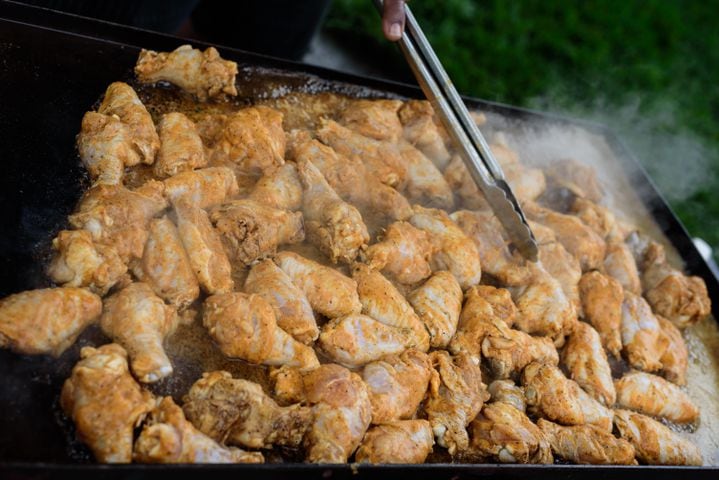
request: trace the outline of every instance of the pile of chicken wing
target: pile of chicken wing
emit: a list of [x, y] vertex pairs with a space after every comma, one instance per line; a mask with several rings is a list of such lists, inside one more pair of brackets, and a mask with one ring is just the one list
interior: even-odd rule
[[[305, 129], [285, 128], [282, 110], [259, 105], [191, 116], [173, 111], [154, 119], [128, 83], [110, 84], [99, 107], [83, 116], [77, 149], [93, 183], [53, 242], [55, 254], [47, 272], [57, 287], [16, 293], [0, 302], [0, 345], [22, 354], [61, 355], [89, 325], [97, 323], [109, 340], [106, 345], [85, 348], [61, 392], [61, 406], [99, 462], [263, 462], [269, 448], [294, 449], [309, 462], [422, 463], [432, 454], [457, 461], [618, 464], [702, 464], [702, 456], [688, 435], [666, 425], [696, 425], [700, 412], [686, 393], [687, 349], [681, 332], [711, 312], [705, 283], [669, 265], [663, 247], [603, 207], [604, 193], [592, 169], [572, 160], [560, 160], [546, 169], [528, 168], [500, 137], [491, 145], [527, 215], [539, 243], [539, 262], [527, 262], [517, 253], [450, 144], [427, 101], [351, 100]], [[223, 371], [206, 371], [180, 400], [154, 394], [152, 384], [174, 375], [165, 341], [183, 324], [201, 322], [224, 356], [265, 367], [272, 381], [271, 389]], [[236, 63], [224, 60], [211, 48], [203, 52], [184, 45], [171, 53], [142, 52], [135, 69], [139, 83], [170, 82], [194, 97], [198, 106], [235, 96]], [[149, 173], [139, 186], [127, 181], [139, 169]]]

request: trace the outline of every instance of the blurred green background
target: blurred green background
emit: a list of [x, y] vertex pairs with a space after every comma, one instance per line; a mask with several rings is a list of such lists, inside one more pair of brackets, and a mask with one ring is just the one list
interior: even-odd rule
[[[573, 2], [553, 0], [434, 0], [413, 0], [410, 5], [456, 85], [462, 93], [486, 99], [598, 120], [608, 124], [625, 140], [650, 173], [692, 235], [703, 237], [717, 252], [719, 245], [719, 110], [719, 0], [695, 1], [663, 0], [589, 0]], [[324, 28], [362, 33], [372, 38], [376, 48], [388, 50], [390, 56], [395, 47], [383, 40], [377, 14], [369, 0], [334, 0]]]

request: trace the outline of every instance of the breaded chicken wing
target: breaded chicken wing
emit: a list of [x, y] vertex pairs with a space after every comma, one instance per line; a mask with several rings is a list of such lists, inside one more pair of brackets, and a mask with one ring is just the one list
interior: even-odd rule
[[597, 271], [592, 271], [583, 275], [579, 284], [580, 295], [584, 317], [598, 332], [603, 347], [616, 358], [619, 358], [622, 347], [621, 327], [622, 319], [622, 305], [624, 296], [622, 288], [618, 281], [611, 277], [602, 274]]
[[77, 140], [78, 149], [81, 160], [95, 185], [122, 185], [125, 167], [138, 164], [140, 160], [139, 152], [132, 147], [130, 128], [117, 117], [90, 111], [83, 116], [80, 133]]
[[456, 278], [449, 271], [438, 271], [423, 284], [408, 295], [407, 299], [412, 307], [419, 317], [429, 334], [431, 347], [442, 348], [447, 346], [454, 335], [456, 331], [462, 306], [462, 291]]
[[686, 344], [679, 329], [674, 324], [660, 316], [657, 316], [662, 333], [668, 342], [666, 350], [660, 359], [662, 366], [661, 372], [666, 379], [678, 385], [685, 385], [688, 363], [688, 352]]
[[340, 121], [344, 126], [364, 136], [378, 140], [384, 140], [395, 142], [403, 135], [403, 129], [397, 113], [402, 104], [400, 100], [382, 99], [373, 100], [363, 99], [351, 101], [341, 114]]
[[642, 274], [642, 284], [644, 288], [644, 295], [655, 313], [666, 318], [680, 328], [684, 328], [693, 324], [707, 316], [711, 311], [711, 303], [704, 280], [697, 276], [686, 276], [680, 271], [672, 267], [666, 262], [657, 261], [648, 265]]
[[158, 52], [142, 49], [135, 67], [135, 73], [141, 83], [154, 83], [160, 81], [167, 81], [194, 95], [201, 101], [229, 96], [236, 96], [235, 78], [238, 72], [236, 63], [221, 58], [217, 50], [213, 47], [209, 47], [203, 52], [188, 45], [183, 45], [171, 52]]
[[[582, 275], [582, 272], [579, 261], [571, 254], [557, 241], [553, 231], [542, 225], [529, 221], [530, 225], [537, 238], [538, 248], [538, 256], [539, 262], [544, 270], [559, 283], [565, 296], [577, 312], [581, 311], [581, 303], [578, 285]], [[530, 266], [529, 270], [533, 270]]]
[[599, 464], [632, 465], [636, 464], [634, 447], [628, 441], [616, 437], [607, 431], [592, 425], [562, 426], [539, 418], [537, 425], [551, 445], [552, 452], [559, 457], [578, 464]]
[[432, 162], [419, 150], [410, 144], [404, 141], [399, 144], [399, 151], [406, 166], [407, 171], [406, 180], [401, 190], [411, 203], [451, 211], [454, 204], [454, 199], [452, 191], [442, 174]]
[[432, 270], [429, 262], [437, 248], [431, 241], [427, 232], [414, 227], [408, 222], [400, 221], [392, 224], [386, 229], [381, 239], [376, 243], [369, 246], [365, 253], [367, 263], [373, 268], [380, 270], [389, 277], [401, 284], [410, 285], [418, 283], [431, 275]]
[[648, 303], [641, 297], [625, 292], [622, 308], [621, 337], [624, 350], [624, 354], [630, 366], [649, 372], [655, 372], [662, 368], [661, 359], [668, 345], [668, 340], [662, 333], [661, 328]]
[[203, 316], [203, 323], [223, 353], [229, 357], [240, 358], [251, 363], [277, 366], [286, 365], [304, 368], [313, 368], [319, 364], [313, 349], [295, 340], [277, 325], [274, 312], [270, 304], [258, 295], [234, 292], [210, 296], [204, 301]]
[[604, 405], [610, 407], [615, 403], [616, 393], [607, 356], [602, 346], [599, 334], [589, 324], [582, 322], [577, 322], [562, 352], [561, 359], [562, 365], [568, 373], [569, 378], [575, 381], [590, 395]]
[[639, 274], [635, 260], [628, 246], [623, 242], [608, 242], [606, 255], [603, 264], [603, 272], [613, 278], [617, 280], [624, 289], [634, 294], [638, 295], [642, 293], [642, 289]]
[[25, 291], [8, 296], [0, 300], [0, 348], [7, 348], [22, 354], [48, 354], [57, 357], [72, 345], [85, 328], [97, 320], [102, 310], [102, 301], [98, 296], [85, 289], [70, 287], [59, 287]]
[[153, 172], [157, 178], [164, 178], [173, 176], [184, 171], [189, 171], [206, 166], [207, 162], [204, 152], [204, 146], [194, 123], [182, 113], [175, 112], [164, 114], [158, 126], [159, 136], [161, 143], [153, 168]]
[[686, 393], [677, 386], [658, 376], [642, 372], [631, 372], [626, 374], [620, 379], [615, 381], [618, 407], [637, 411], [644, 414], [656, 417], [662, 417], [676, 423], [692, 423], [697, 421], [699, 417], [699, 410]]
[[427, 420], [403, 420], [376, 426], [369, 429], [355, 455], [355, 459], [357, 463], [390, 464], [396, 463], [403, 464], [422, 464], [431, 451], [434, 441], [432, 430], [430, 424]]
[[624, 241], [621, 237], [621, 230], [614, 215], [609, 209], [598, 204], [586, 198], [577, 196], [570, 201], [569, 212], [578, 217], [601, 237], [608, 241], [617, 242]]
[[437, 126], [433, 119], [434, 115], [434, 111], [430, 103], [426, 101], [411, 100], [404, 103], [397, 113], [403, 126], [404, 139], [421, 151], [436, 165], [439, 170], [444, 171], [450, 160], [450, 155]]
[[484, 338], [481, 345], [483, 356], [487, 361], [490, 372], [495, 378], [504, 379], [517, 375], [529, 364], [533, 362], [539, 362], [557, 366], [559, 360], [557, 351], [552, 340], [547, 337], [534, 337], [526, 333], [508, 327], [498, 319], [493, 319], [491, 325], [491, 333]]
[[181, 172], [163, 181], [165, 189], [165, 197], [174, 204], [180, 201], [184, 201], [199, 208], [207, 208], [224, 203], [237, 194], [239, 189], [234, 173], [231, 169], [223, 167], [211, 167], [193, 171]]
[[516, 385], [512, 380], [500, 379], [494, 381], [489, 384], [488, 389], [490, 396], [490, 402], [502, 402], [510, 405], [522, 412], [526, 412], [526, 401], [523, 388]]
[[133, 438], [133, 431], [153, 408], [155, 403], [152, 394], [139, 386], [129, 373], [126, 350], [116, 344], [108, 344], [98, 348], [85, 347], [80, 351], [81, 360], [74, 366], [71, 376], [65, 381], [60, 398], [60, 403], [63, 410], [75, 423], [77, 437], [90, 447], [96, 459], [103, 463], [128, 463], [132, 460]]
[[248, 198], [260, 204], [277, 209], [295, 211], [300, 209], [302, 205], [302, 197], [303, 189], [295, 165], [291, 163], [287, 163], [277, 168], [273, 173], [264, 176], [259, 179], [250, 193]]
[[163, 347], [164, 340], [173, 333], [179, 322], [175, 309], [165, 304], [146, 283], [133, 283], [105, 299], [100, 324], [104, 333], [127, 351], [132, 371], [136, 378], [143, 383], [155, 382], [172, 374], [173, 366]]

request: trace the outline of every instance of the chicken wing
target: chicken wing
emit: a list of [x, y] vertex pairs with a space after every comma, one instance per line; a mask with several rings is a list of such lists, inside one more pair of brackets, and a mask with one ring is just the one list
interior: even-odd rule
[[644, 414], [664, 418], [676, 423], [695, 423], [699, 417], [699, 411], [687, 394], [674, 384], [658, 376], [642, 372], [631, 372], [626, 374], [622, 378], [615, 381], [618, 407], [637, 411]]
[[356, 463], [389, 464], [422, 464], [432, 450], [434, 440], [431, 426], [427, 420], [404, 420], [376, 426], [369, 429], [355, 455]]
[[472, 451], [501, 463], [544, 464], [554, 463], [549, 443], [540, 429], [522, 412], [510, 404], [500, 401], [484, 405], [480, 413], [471, 423], [469, 427], [471, 438], [470, 447]]
[[308, 368], [317, 367], [318, 361], [315, 353], [312, 348], [296, 341], [277, 325], [273, 309], [269, 303], [258, 295], [235, 292], [210, 296], [204, 301], [203, 316], [203, 324], [217, 343], [221, 351], [228, 357], [239, 358], [252, 363], [277, 366], [286, 365]]
[[408, 143], [403, 141], [399, 145], [399, 152], [406, 165], [407, 173], [406, 180], [403, 186], [402, 191], [410, 202], [441, 209], [451, 210], [454, 204], [454, 199], [452, 191], [442, 174], [432, 162], [420, 151]]
[[521, 412], [526, 412], [526, 401], [523, 388], [517, 385], [511, 380], [498, 379], [490, 383], [488, 387], [491, 402], [502, 402], [512, 406]]
[[199, 208], [207, 208], [224, 203], [237, 194], [239, 189], [235, 175], [231, 169], [223, 167], [210, 167], [193, 171], [181, 172], [163, 181], [166, 196], [173, 204], [180, 201], [184, 201]]
[[146, 283], [164, 300], [180, 309], [186, 308], [199, 297], [199, 284], [196, 277], [176, 227], [166, 216], [162, 218], [153, 220], [150, 224], [148, 240], [141, 259], [132, 268], [133, 272], [138, 279]]
[[616, 394], [606, 353], [602, 347], [599, 335], [589, 324], [582, 322], [577, 322], [572, 333], [571, 333], [562, 353], [561, 360], [563, 366], [571, 378], [591, 396], [604, 405], [610, 407], [615, 403]]
[[160, 81], [167, 81], [194, 95], [201, 101], [229, 96], [236, 96], [235, 78], [238, 71], [236, 63], [221, 58], [217, 50], [213, 47], [209, 47], [203, 52], [188, 45], [183, 45], [171, 52], [158, 52], [142, 49], [135, 67], [135, 73], [141, 83], [154, 83]]
[[493, 319], [490, 332], [481, 343], [482, 355], [486, 360], [490, 372], [495, 378], [504, 379], [517, 375], [529, 364], [533, 362], [539, 362], [557, 366], [559, 360], [557, 351], [552, 340], [547, 337], [534, 337], [526, 333], [508, 327], [498, 319]]
[[361, 99], [350, 102], [341, 115], [341, 123], [348, 128], [364, 136], [378, 140], [384, 140], [395, 142], [402, 136], [403, 130], [397, 113], [402, 104], [400, 100], [382, 99], [372, 100]]
[[105, 299], [100, 324], [104, 333], [127, 351], [132, 371], [136, 378], [143, 383], [155, 382], [172, 374], [173, 366], [164, 349], [163, 342], [176, 328], [178, 321], [175, 309], [165, 304], [146, 283], [133, 283]]
[[241, 379], [233, 379], [230, 373], [223, 371], [204, 372], [202, 378], [193, 384], [183, 401], [183, 410], [186, 417], [197, 429], [219, 443], [255, 449], [262, 448], [270, 448], [274, 445], [294, 447], [299, 446], [312, 421], [311, 409], [297, 404], [281, 408], [273, 399], [263, 392], [262, 387], [256, 383]]
[[431, 347], [442, 348], [447, 346], [454, 335], [456, 331], [462, 306], [462, 291], [455, 277], [449, 271], [438, 271], [423, 284], [408, 295], [407, 299], [422, 322], [429, 334]]
[[648, 303], [641, 297], [625, 292], [622, 310], [621, 333], [625, 356], [630, 366], [649, 372], [655, 372], [662, 368], [661, 359], [668, 345], [668, 340], [662, 333], [661, 328]]
[[443, 175], [448, 185], [458, 198], [462, 207], [466, 209], [484, 211], [490, 210], [490, 207], [486, 200], [469, 173], [463, 159], [458, 155], [454, 155], [444, 170]]
[[174, 204], [174, 209], [178, 233], [188, 257], [189, 263], [202, 289], [209, 294], [225, 293], [233, 291], [234, 283], [232, 277], [232, 269], [218, 233], [213, 228], [208, 215], [204, 210], [181, 201]]
[[562, 426], [539, 418], [537, 425], [551, 445], [552, 452], [559, 457], [577, 464], [599, 464], [632, 465], [636, 464], [634, 447], [627, 441], [616, 437], [609, 432], [592, 425]]
[[250, 294], [256, 294], [264, 298], [273, 308], [277, 321], [278, 326], [288, 333], [299, 342], [309, 345], [319, 337], [319, 330], [310, 304], [305, 293], [292, 283], [290, 277], [271, 260], [263, 260], [252, 267], [245, 282], [244, 291]]
[[452, 220], [445, 211], [435, 209], [429, 209], [415, 205], [413, 209], [414, 213], [409, 221], [412, 225], [430, 234], [430, 241], [435, 243], [437, 250], [431, 258], [430, 262], [433, 271], [447, 270], [455, 276], [463, 290], [479, 283], [481, 276], [480, 256], [474, 241], [467, 236]]
[[474, 363], [469, 356], [462, 354], [452, 356], [447, 352], [440, 349], [431, 353], [430, 357], [434, 369], [431, 376], [428, 394], [424, 408], [436, 439], [437, 444], [448, 449], [451, 455], [467, 450], [469, 446], [469, 440], [466, 428], [482, 408], [483, 403], [489, 398], [485, 385], [482, 381], [480, 367]]
[[621, 437], [631, 443], [635, 449], [637, 458], [644, 463], [655, 465], [703, 465], [702, 454], [697, 447], [678, 433], [674, 432], [667, 427], [656, 421], [643, 415], [629, 411], [619, 409], [614, 412], [614, 423]]
[[603, 264], [603, 272], [617, 280], [624, 289], [636, 295], [642, 294], [642, 289], [636, 262], [628, 246], [622, 242], [608, 242], [606, 255]]
[[133, 438], [133, 429], [138, 426], [154, 406], [154, 399], [151, 393], [141, 388], [129, 374], [126, 351], [117, 344], [108, 344], [98, 348], [85, 347], [80, 351], [81, 360], [74, 366], [71, 376], [65, 381], [60, 398], [62, 410], [74, 421], [78, 438], [90, 447], [96, 459], [104, 463], [130, 463], [132, 458]]
[[388, 326], [410, 329], [414, 338], [412, 346], [425, 352], [429, 349], [430, 337], [423, 323], [403, 295], [396, 289], [394, 285], [379, 272], [363, 264], [354, 264], [352, 276], [357, 283], [359, 298], [362, 305], [362, 313]]
[[613, 278], [602, 274], [596, 271], [592, 271], [583, 275], [579, 284], [580, 295], [584, 317], [598, 332], [601, 342], [605, 349], [616, 358], [619, 358], [622, 347], [621, 329], [622, 317], [622, 304], [624, 296], [622, 286]]
[[103, 295], [124, 276], [127, 271], [127, 267], [112, 246], [97, 245], [93, 242], [91, 232], [84, 230], [62, 230], [53, 241], [52, 245], [56, 253], [48, 269], [48, 275], [57, 284], [67, 287], [85, 287], [96, 294]]
[[362, 376], [367, 388], [372, 407], [372, 424], [378, 424], [390, 423], [394, 421], [413, 418], [427, 390], [432, 370], [432, 366], [428, 355], [416, 349], [409, 349], [399, 355], [391, 355], [367, 364], [362, 371]]
[[182, 113], [174, 112], [163, 115], [158, 127], [161, 144], [153, 168], [153, 172], [157, 178], [164, 178], [173, 176], [184, 171], [189, 171], [206, 166], [207, 162], [204, 152], [204, 146], [194, 123]]
[[116, 116], [105, 115], [97, 112], [87, 112], [83, 117], [77, 143], [80, 157], [94, 184], [103, 185], [122, 185], [125, 167], [138, 164], [140, 160], [140, 153], [133, 147], [129, 127]]
[[591, 166], [585, 165], [573, 159], [563, 159], [552, 164], [544, 170], [548, 179], [555, 188], [560, 187], [569, 190], [573, 194], [579, 197], [585, 198], [595, 203], [600, 202], [604, 196], [604, 190], [600, 183], [595, 171]]
[[302, 205], [302, 186], [295, 165], [290, 163], [286, 163], [270, 174], [260, 178], [247, 198], [260, 204], [277, 209], [295, 211], [300, 209]]
[[620, 233], [620, 229], [615, 216], [610, 210], [586, 198], [580, 197], [576, 197], [571, 200], [569, 208], [570, 213], [577, 216], [581, 220], [601, 237], [608, 241], [619, 242], [623, 241]]
[[330, 318], [360, 313], [362, 308], [357, 291], [357, 285], [355, 281], [335, 270], [303, 257], [293, 252], [281, 252], [275, 256], [275, 262], [290, 278], [297, 287], [306, 294], [310, 304], [315, 311]]
[[171, 397], [164, 397], [152, 411], [135, 444], [133, 455], [134, 461], [142, 463], [264, 463], [264, 456], [258, 452], [248, 452], [232, 447], [225, 447], [196, 429], [185, 417], [181, 408], [175, 404]]
[[450, 155], [444, 142], [441, 134], [436, 124], [433, 119], [434, 115], [434, 111], [430, 103], [426, 101], [411, 100], [404, 103], [397, 113], [403, 126], [403, 134], [405, 139], [421, 151], [436, 165], [439, 170], [443, 171], [450, 161]]
[[322, 328], [317, 344], [324, 354], [333, 361], [350, 368], [360, 367], [387, 355], [399, 354], [414, 344], [415, 340], [413, 330], [388, 326], [365, 315], [356, 314], [336, 318], [325, 324]]
[[[571, 254], [558, 242], [554, 236], [553, 231], [550, 230], [551, 239], [547, 240], [538, 240], [538, 256], [539, 262], [544, 270], [559, 283], [566, 298], [573, 306], [575, 311], [579, 312], [581, 307], [581, 303], [578, 284], [582, 276], [582, 272], [579, 261]], [[530, 221], [530, 225], [535, 233], [542, 228], [547, 228]]]
[[218, 205], [210, 210], [210, 220], [219, 234], [226, 251], [231, 261], [250, 265], [258, 260], [274, 255], [278, 247], [285, 244], [292, 244], [302, 242], [305, 238], [302, 213], [276, 209], [262, 205], [250, 200], [244, 199]]
[[370, 171], [383, 183], [390, 186], [402, 185], [406, 178], [407, 170], [397, 147], [394, 143], [375, 140], [357, 133], [331, 120], [325, 120], [316, 133], [319, 139], [325, 144], [331, 147], [338, 153], [347, 157], [360, 159], [366, 167]]
[[667, 380], [679, 385], [685, 385], [688, 363], [688, 351], [680, 330], [674, 324], [660, 316], [657, 316], [662, 332], [668, 342], [666, 350], [660, 359], [662, 366], [661, 372]]
[[302, 182], [304, 191], [303, 200], [303, 210], [308, 240], [315, 245], [335, 263], [342, 261], [348, 263], [353, 261], [358, 254], [360, 249], [366, 246], [369, 241], [369, 235], [361, 215], [355, 207], [343, 201], [329, 185], [320, 172], [309, 160], [301, 160], [297, 165], [299, 175]]
[[11, 295], [0, 300], [0, 348], [8, 348], [21, 354], [48, 354], [57, 357], [73, 344], [83, 330], [98, 319], [102, 309], [102, 302], [100, 297], [82, 288], [60, 287], [25, 291]]
[[456, 333], [452, 338], [448, 349], [455, 354], [463, 352], [469, 355], [478, 365], [481, 359], [481, 348], [482, 342], [487, 335], [493, 334], [497, 335], [504, 331], [496, 327], [497, 322], [501, 322], [508, 328], [512, 326], [517, 315], [517, 310], [508, 291], [504, 289], [500, 289], [490, 286], [480, 285], [469, 288], [465, 294], [465, 299], [459, 319]]
[[607, 431], [611, 431], [612, 421], [612, 411], [606, 408], [582, 390], [580, 386], [572, 380], [566, 378], [558, 368], [552, 365], [533, 362], [524, 369], [521, 379], [530, 413], [564, 425], [578, 425], [591, 424]]
[[424, 231], [416, 228], [404, 221], [392, 223], [387, 229], [379, 242], [368, 247], [365, 253], [367, 263], [373, 268], [380, 270], [388, 276], [399, 283], [407, 285], [415, 284], [429, 277], [432, 272], [429, 261], [436, 251], [436, 247], [430, 240], [430, 236]]

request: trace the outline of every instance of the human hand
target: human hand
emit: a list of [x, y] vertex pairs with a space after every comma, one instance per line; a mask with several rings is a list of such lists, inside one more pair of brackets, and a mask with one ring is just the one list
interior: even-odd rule
[[389, 40], [395, 42], [401, 38], [405, 25], [405, 10], [404, 8], [405, 0], [384, 0], [384, 8], [382, 18], [382, 26], [385, 37]]

